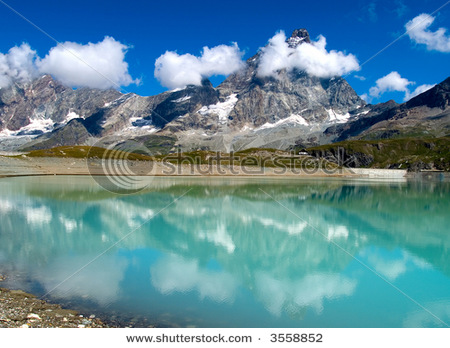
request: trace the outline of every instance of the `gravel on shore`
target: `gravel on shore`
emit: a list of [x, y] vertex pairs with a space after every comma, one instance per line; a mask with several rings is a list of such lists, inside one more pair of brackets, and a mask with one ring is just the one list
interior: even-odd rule
[[85, 317], [72, 310], [66, 309], [62, 309], [60, 305], [52, 304], [37, 298], [33, 295], [19, 290], [11, 290], [0, 287], [0, 328], [106, 328], [111, 326], [104, 323], [93, 315]]

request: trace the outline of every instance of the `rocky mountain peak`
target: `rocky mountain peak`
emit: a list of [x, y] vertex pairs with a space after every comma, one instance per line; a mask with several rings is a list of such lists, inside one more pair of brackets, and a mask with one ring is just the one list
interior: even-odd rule
[[299, 44], [304, 43], [311, 43], [310, 37], [308, 32], [306, 29], [302, 28], [301, 29], [297, 29], [293, 31], [291, 37], [286, 40], [290, 48], [294, 48], [298, 46]]
[[436, 107], [444, 110], [450, 106], [450, 77], [421, 94], [411, 99], [406, 103], [408, 107], [425, 106], [432, 108]]

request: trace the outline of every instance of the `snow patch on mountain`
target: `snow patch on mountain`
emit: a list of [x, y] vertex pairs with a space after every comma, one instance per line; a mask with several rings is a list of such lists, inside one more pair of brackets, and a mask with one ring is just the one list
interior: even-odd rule
[[229, 115], [235, 106], [238, 100], [237, 94], [232, 94], [228, 96], [224, 102], [220, 102], [213, 105], [204, 106], [197, 111], [203, 116], [212, 115], [217, 115], [219, 120], [219, 124], [227, 124], [227, 119]]
[[272, 128], [277, 127], [282, 125], [293, 124], [303, 126], [309, 126], [309, 123], [301, 116], [297, 114], [291, 114], [290, 116], [284, 119], [282, 119], [274, 123], [270, 123], [268, 122], [264, 124], [255, 130], [260, 130]]
[[135, 94], [133, 93], [130, 93], [122, 95], [120, 97], [110, 102], [106, 102], [103, 106], [105, 108], [107, 108], [117, 106], [123, 103], [129, 99], [139, 97]]
[[241, 129], [240, 131], [243, 132], [252, 131], [254, 128], [250, 126], [246, 125], [244, 125]]
[[171, 101], [175, 103], [180, 103], [188, 100], [191, 99], [191, 96], [184, 96], [184, 97]]
[[35, 136], [40, 135], [44, 133], [52, 131], [54, 128], [54, 121], [47, 119], [38, 118], [34, 119], [31, 119], [29, 124], [23, 127], [16, 131], [12, 131], [5, 128], [1, 133], [0, 131], [0, 136], [7, 136], [5, 137], [13, 136], [28, 135]]
[[81, 116], [76, 113], [72, 111], [69, 111], [69, 112], [66, 117], [65, 120], [65, 121], [67, 124], [70, 120], [78, 118], [83, 118], [84, 120], [84, 116]]
[[43, 133], [48, 132], [53, 130], [54, 126], [54, 121], [50, 119], [30, 119], [31, 123], [30, 124], [26, 126], [21, 128], [19, 132], [27, 131], [25, 132], [37, 132], [42, 131]]
[[289, 37], [291, 38], [287, 39], [287, 44], [288, 42], [289, 47], [294, 48], [300, 44], [300, 42], [304, 41], [306, 39], [303, 37]]
[[343, 114], [336, 113], [333, 109], [327, 109], [327, 110], [329, 117], [329, 121], [339, 123], [345, 123], [349, 120], [350, 116], [350, 114], [349, 113]]

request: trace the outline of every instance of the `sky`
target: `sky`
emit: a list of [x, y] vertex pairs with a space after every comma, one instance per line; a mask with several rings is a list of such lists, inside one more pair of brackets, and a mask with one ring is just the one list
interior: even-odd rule
[[[376, 103], [393, 99], [400, 103], [450, 76], [450, 1], [423, 0], [419, 1], [392, 0], [366, 1], [254, 1], [232, 0], [224, 2], [202, 1], [127, 1], [105, 0], [50, 1], [0, 0], [0, 89], [16, 80], [25, 81], [44, 73], [49, 73], [62, 82], [73, 87], [117, 88], [124, 92], [133, 92], [144, 96], [153, 95], [189, 84], [197, 84], [206, 76], [217, 86], [228, 75], [242, 68], [244, 61], [262, 49], [264, 63], [259, 72], [261, 76], [276, 75], [277, 69], [300, 68], [320, 77], [343, 76], [358, 93], [369, 102]], [[297, 28], [307, 28], [313, 43], [294, 51], [283, 42]]]

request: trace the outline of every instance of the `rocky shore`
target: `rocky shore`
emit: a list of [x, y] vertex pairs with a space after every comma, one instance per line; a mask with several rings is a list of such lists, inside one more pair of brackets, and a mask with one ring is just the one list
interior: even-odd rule
[[[86, 316], [81, 314], [76, 311], [68, 309], [63, 309], [60, 305], [49, 303], [21, 290], [14, 290], [0, 287], [0, 328], [106, 328], [115, 326], [105, 323], [93, 315]], [[0, 273], [0, 285], [6, 280], [6, 276]]]
[[104, 323], [93, 315], [86, 317], [77, 313], [76, 311], [61, 308], [61, 306], [56, 304], [51, 304], [37, 298], [33, 295], [19, 290], [11, 290], [0, 287], [0, 328], [106, 328], [111, 326]]

